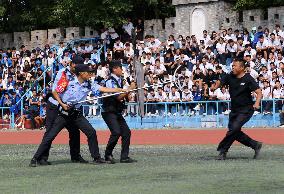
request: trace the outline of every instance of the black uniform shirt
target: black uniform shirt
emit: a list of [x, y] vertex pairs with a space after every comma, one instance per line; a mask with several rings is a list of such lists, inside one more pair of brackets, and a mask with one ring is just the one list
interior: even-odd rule
[[241, 78], [237, 78], [236, 76], [231, 73], [223, 77], [222, 81], [221, 79], [221, 84], [224, 85], [228, 85], [229, 87], [229, 91], [231, 99], [231, 104], [232, 110], [235, 110], [239, 108], [250, 106], [254, 104], [251, 93], [252, 92], [260, 88], [259, 87], [259, 86], [254, 79], [250, 74], [246, 74]]

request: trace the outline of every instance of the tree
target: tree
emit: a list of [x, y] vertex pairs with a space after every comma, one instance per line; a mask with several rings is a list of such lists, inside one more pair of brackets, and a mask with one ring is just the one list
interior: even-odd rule
[[238, 10], [253, 9], [260, 8], [262, 9], [274, 6], [279, 6], [284, 5], [284, 1], [282, 0], [237, 0], [235, 5], [235, 9]]

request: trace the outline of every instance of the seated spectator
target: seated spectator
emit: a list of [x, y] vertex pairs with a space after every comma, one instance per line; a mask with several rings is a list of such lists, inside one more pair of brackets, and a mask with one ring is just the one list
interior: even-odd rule
[[31, 119], [31, 117], [29, 109], [29, 105], [27, 104], [25, 104], [24, 107], [23, 111], [23, 115], [21, 116], [20, 121], [17, 125], [18, 128], [24, 129], [25, 125], [25, 121], [28, 119]]
[[40, 105], [41, 103], [40, 98], [35, 90], [32, 91], [32, 96], [30, 97], [29, 102], [30, 105], [29, 110], [31, 118], [32, 124], [33, 129], [37, 127], [36, 126], [35, 118], [39, 116], [40, 114]]

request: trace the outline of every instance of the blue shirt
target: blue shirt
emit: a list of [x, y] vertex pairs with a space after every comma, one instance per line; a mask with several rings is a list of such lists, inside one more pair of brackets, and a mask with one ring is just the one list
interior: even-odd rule
[[116, 79], [119, 84], [118, 86], [117, 84], [114, 80], [110, 79], [106, 81], [106, 87], [109, 88], [117, 88], [121, 87], [121, 85], [122, 79], [119, 77], [113, 74], [110, 75], [115, 79]]
[[81, 107], [83, 103], [76, 104], [78, 103], [78, 102], [86, 100], [87, 96], [91, 90], [94, 94], [95, 93], [99, 90], [100, 90], [101, 86], [96, 83], [86, 81], [81, 84], [78, 80], [76, 76], [75, 79], [72, 81], [70, 81], [67, 88], [63, 93], [61, 98], [63, 102], [67, 104], [71, 104], [75, 105], [75, 108], [79, 108]]
[[[75, 77], [71, 72], [69, 67], [65, 68], [64, 68], [59, 71], [56, 76], [53, 84], [52, 91], [53, 93], [56, 90], [58, 83], [62, 76], [62, 73], [67, 69], [66, 75], [69, 82], [74, 80], [75, 78]], [[48, 100], [53, 104], [57, 106], [59, 104], [58, 101], [51, 97]], [[63, 94], [59, 94], [60, 98], [62, 95]]]

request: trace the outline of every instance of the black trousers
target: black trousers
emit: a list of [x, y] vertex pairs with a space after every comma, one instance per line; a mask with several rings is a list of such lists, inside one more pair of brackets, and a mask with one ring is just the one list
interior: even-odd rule
[[[80, 154], [80, 133], [79, 129], [75, 126], [67, 123], [68, 124], [64, 127], [68, 130], [69, 134], [69, 143], [71, 160], [75, 160], [79, 158]], [[46, 131], [44, 135], [45, 137], [50, 131], [55, 121], [58, 116], [59, 112], [58, 111], [58, 107], [50, 102], [48, 100], [46, 110]], [[50, 144], [48, 149], [43, 154], [41, 158], [47, 160], [49, 156], [49, 152], [51, 147], [51, 144]]]
[[98, 144], [96, 132], [95, 130], [85, 117], [81, 114], [80, 114], [76, 117], [68, 117], [64, 115], [59, 114], [56, 119], [52, 128], [49, 133], [46, 133], [43, 137], [42, 141], [37, 151], [34, 156], [34, 158], [38, 160], [42, 158], [43, 154], [47, 152], [52, 142], [60, 131], [68, 124], [71, 125], [76, 126], [77, 130], [78, 128], [87, 136], [89, 148], [91, 155], [94, 159], [96, 159], [100, 157]]
[[125, 159], [128, 158], [129, 153], [129, 149], [131, 136], [131, 132], [125, 120], [122, 115], [123, 114], [117, 113], [106, 112], [102, 113], [102, 116], [107, 125], [110, 130], [111, 134], [106, 148], [105, 155], [108, 156], [112, 156], [112, 154], [113, 150], [117, 143], [120, 137], [121, 137], [122, 143], [121, 155], [121, 159]]
[[245, 108], [240, 108], [236, 111], [232, 110], [232, 111], [229, 116], [229, 121], [228, 128], [229, 130], [224, 138], [220, 143], [217, 149], [217, 151], [224, 152], [228, 152], [229, 149], [235, 140], [241, 143], [246, 146], [250, 147], [254, 149], [256, 147], [257, 143], [257, 142], [241, 131], [242, 126], [247, 122], [249, 121], [253, 114], [254, 110], [252, 107], [243, 107]]

